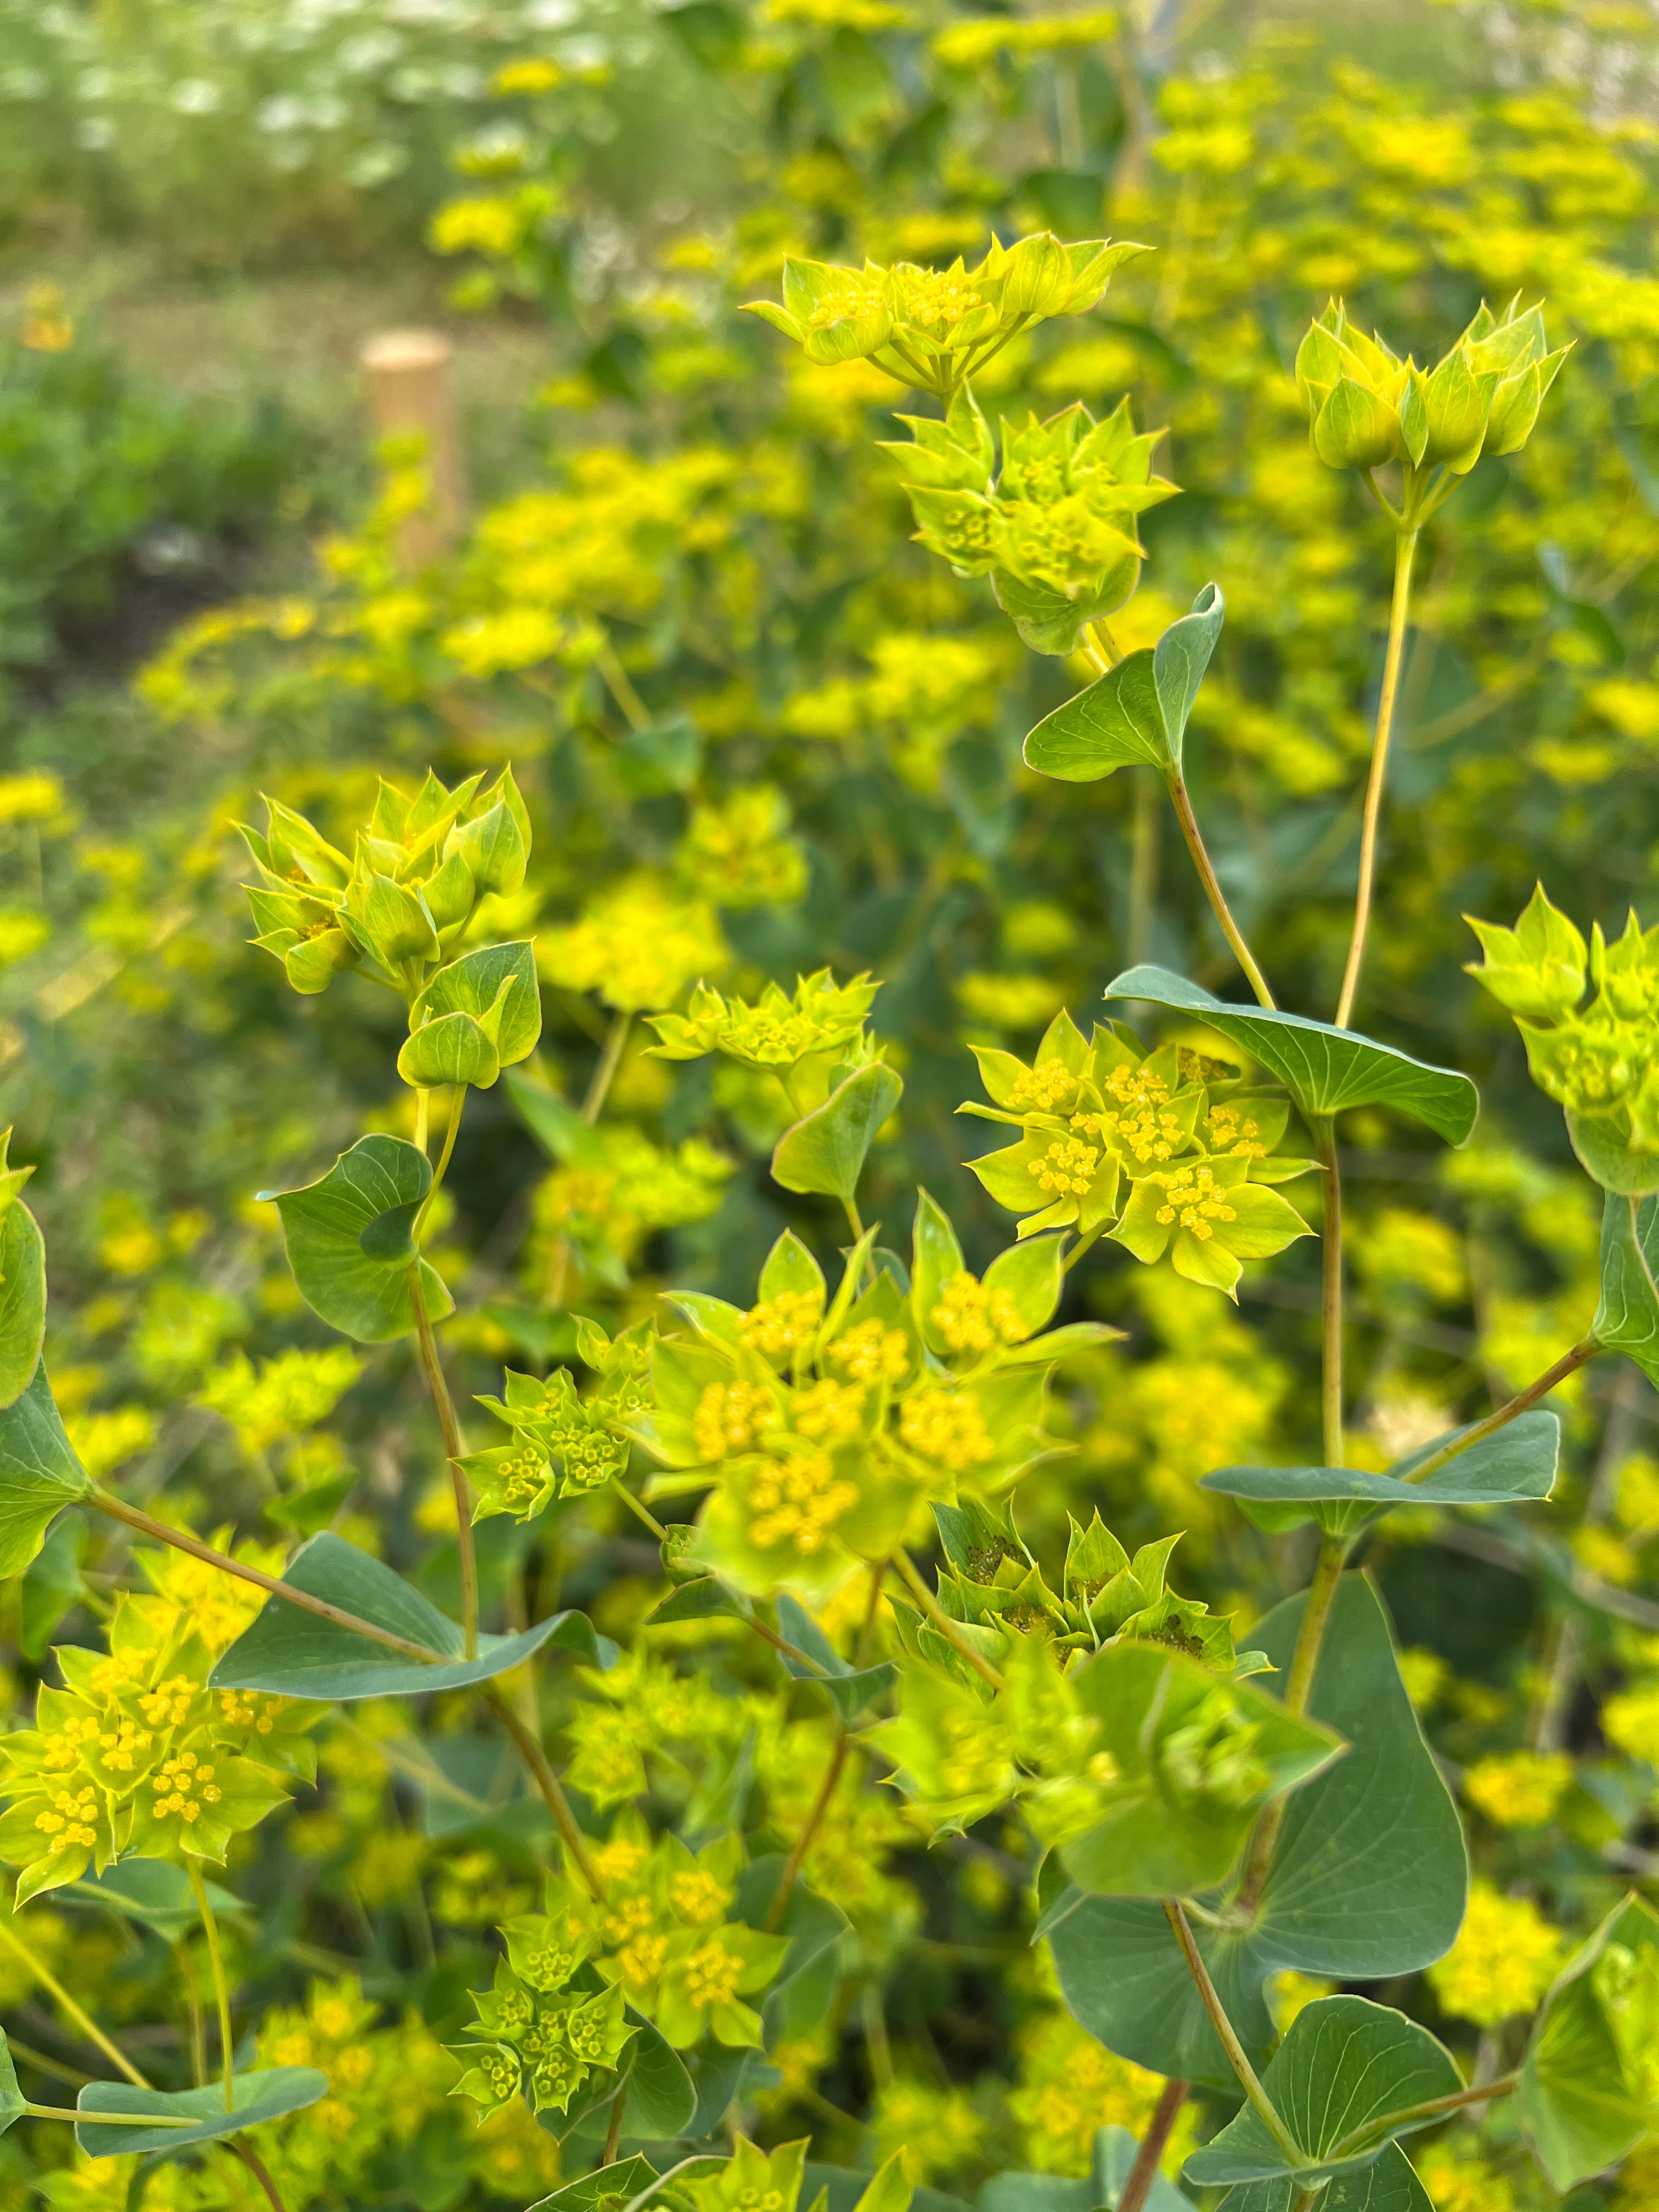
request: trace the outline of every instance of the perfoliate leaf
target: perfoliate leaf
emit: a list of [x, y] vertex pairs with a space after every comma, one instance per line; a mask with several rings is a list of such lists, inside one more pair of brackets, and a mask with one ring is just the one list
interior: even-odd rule
[[1304, 2188], [1315, 2188], [1375, 2160], [1391, 2135], [1430, 2124], [1422, 2118], [1389, 2128], [1390, 2116], [1458, 2091], [1464, 2086], [1449, 2053], [1429, 2032], [1400, 2013], [1357, 1996], [1340, 1996], [1316, 2000], [1298, 2014], [1262, 2077], [1263, 2087], [1306, 2158], [1292, 2162], [1251, 2106], [1245, 2108], [1185, 2163], [1183, 2179], [1207, 2188], [1294, 2174]]
[[62, 1507], [87, 1494], [93, 1486], [70, 1444], [51, 1392], [44, 1361], [40, 1361], [27, 1390], [0, 1413], [0, 1580], [21, 1573], [38, 1553], [48, 1526]]
[[1145, 964], [1120, 975], [1106, 988], [1106, 999], [1140, 1000], [1191, 1013], [1253, 1055], [1286, 1088], [1303, 1113], [1322, 1116], [1370, 1103], [1388, 1106], [1415, 1119], [1455, 1146], [1463, 1144], [1474, 1127], [1480, 1104], [1474, 1084], [1464, 1075], [1431, 1066], [1351, 1031], [1279, 1011], [1248, 1008], [1224, 1001], [1167, 969]]
[[17, 1643], [24, 1656], [36, 1662], [43, 1657], [61, 1619], [87, 1592], [79, 1568], [88, 1534], [86, 1522], [77, 1512], [63, 1514], [49, 1531], [38, 1554], [25, 1571], [20, 1590], [21, 1627]]
[[1609, 1194], [1604, 1204], [1600, 1255], [1601, 1297], [1590, 1332], [1603, 1347], [1628, 1355], [1651, 1381], [1659, 1383], [1659, 1196], [1640, 1200]]
[[637, 2033], [630, 2047], [622, 2093], [625, 2100], [623, 2124], [623, 2137], [632, 2141], [672, 2142], [684, 2133], [696, 2112], [697, 2093], [684, 2063], [654, 2026], [630, 2007], [626, 2016]]
[[[1322, 2212], [1435, 2212], [1428, 2195], [1398, 2144], [1389, 2144], [1374, 2163], [1345, 2174], [1316, 2200]], [[1304, 2194], [1299, 2181], [1281, 2179], [1243, 2185], [1230, 2190], [1217, 2212], [1294, 2212]]]
[[[412, 1332], [416, 1325], [408, 1277], [417, 1259], [410, 1232], [433, 1181], [430, 1162], [418, 1147], [393, 1135], [371, 1134], [358, 1140], [318, 1182], [293, 1190], [271, 1194], [282, 1217], [290, 1266], [306, 1302], [330, 1325], [362, 1342], [380, 1342]], [[453, 1301], [438, 1275], [423, 1260], [417, 1262], [428, 1317], [434, 1322], [453, 1311]]]
[[[1195, 1938], [1249, 2054], [1261, 2063], [1273, 2032], [1261, 1992], [1267, 1975], [1286, 1968], [1340, 1980], [1378, 1980], [1428, 1965], [1449, 1949], [1464, 1917], [1468, 1867], [1461, 1825], [1400, 1677], [1387, 1617], [1368, 1581], [1351, 1573], [1340, 1582], [1310, 1699], [1309, 1714], [1346, 1740], [1350, 1748], [1334, 1765], [1291, 1796], [1254, 1923], [1239, 1929], [1194, 1928]], [[1158, 1902], [1149, 1899], [1094, 1899], [1066, 1887], [1056, 1866], [1054, 1893], [1042, 1900], [1061, 1992], [1076, 2018], [1108, 2048], [1153, 2070], [1231, 2089], [1235, 2080]], [[1306, 1598], [1288, 1599], [1250, 1632], [1279, 1671], [1261, 1679], [1263, 1688], [1281, 1692]]]
[[25, 2111], [27, 2103], [21, 2093], [9, 2046], [3, 2030], [0, 2030], [0, 2134], [3, 2134]]
[[410, 1009], [411, 1042], [423, 1024], [458, 1012], [469, 1015], [485, 1030], [501, 1067], [514, 1065], [528, 1057], [539, 1038], [541, 1028], [540, 995], [532, 941], [520, 940], [475, 950], [436, 971]]
[[[128, 1857], [111, 1866], [100, 1875], [88, 1875], [55, 1891], [54, 1904], [74, 1903], [100, 1907], [153, 1930], [172, 1945], [200, 1926], [199, 1909], [185, 1867], [173, 1862]], [[204, 1886], [217, 1919], [246, 1915], [250, 1908], [216, 1882], [206, 1881]]]
[[853, 1200], [869, 1148], [880, 1127], [897, 1107], [903, 1089], [900, 1076], [881, 1063], [871, 1063], [851, 1075], [818, 1107], [787, 1129], [776, 1145], [771, 1164], [772, 1177], [785, 1188], [799, 1193], [824, 1194], [847, 1201]]
[[1632, 1895], [1613, 1911], [1567, 1965], [1547, 1996], [1527, 2047], [1517, 2094], [1519, 2115], [1538, 2160], [1554, 2187], [1565, 2192], [1617, 2161], [1642, 2138], [1659, 2130], [1659, 2081], [1654, 2058], [1659, 2049], [1659, 1915], [1644, 1900]]
[[[313, 2067], [288, 2067], [235, 2074], [232, 2082], [233, 2110], [226, 2112], [222, 2081], [189, 2090], [164, 2092], [118, 2081], [92, 2081], [80, 2090], [76, 2105], [83, 2116], [74, 2128], [78, 2146], [88, 2157], [106, 2158], [136, 2153], [164, 2158], [313, 2105], [329, 2092], [328, 2076]], [[154, 2116], [163, 2124], [151, 2130], [124, 2124], [100, 2127], [93, 2115], [100, 2112]], [[164, 2124], [181, 2119], [191, 2122], [185, 2128]]]
[[1026, 738], [1024, 756], [1028, 766], [1050, 777], [1072, 781], [1094, 781], [1124, 765], [1145, 764], [1168, 775], [1181, 770], [1185, 732], [1194, 701], [1222, 629], [1225, 606], [1218, 586], [1210, 583], [1200, 593], [1190, 613], [1170, 626], [1154, 647], [1133, 652], [1097, 682], [1043, 720]]
[[615, 1648], [597, 1637], [585, 1615], [566, 1610], [514, 1636], [479, 1636], [477, 1656], [465, 1659], [462, 1630], [392, 1570], [330, 1531], [301, 1547], [283, 1577], [292, 1586], [432, 1652], [432, 1664], [405, 1656], [274, 1596], [214, 1666], [210, 1685], [321, 1701], [420, 1694], [482, 1683], [506, 1672], [549, 1643], [574, 1650], [590, 1665], [606, 1664]]

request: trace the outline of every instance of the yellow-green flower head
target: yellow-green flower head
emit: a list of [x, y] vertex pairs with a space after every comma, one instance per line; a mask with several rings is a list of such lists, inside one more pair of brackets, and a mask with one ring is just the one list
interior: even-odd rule
[[[1588, 945], [1572, 921], [1553, 906], [1539, 885], [1513, 930], [1468, 919], [1481, 942], [1485, 963], [1468, 969], [1516, 1018], [1534, 1080], [1566, 1114], [1570, 1135], [1583, 1166], [1605, 1188], [1634, 1197], [1659, 1188], [1659, 927], [1644, 933], [1632, 911], [1622, 936], [1609, 945], [1597, 923]], [[1583, 1005], [1587, 975], [1595, 994]]]
[[694, 991], [685, 1016], [665, 1015], [648, 1018], [661, 1042], [652, 1048], [653, 1056], [686, 1060], [717, 1051], [759, 1070], [789, 1068], [811, 1054], [843, 1049], [859, 1036], [879, 986], [861, 975], [845, 986], [837, 985], [828, 968], [808, 977], [799, 977], [793, 995], [769, 983], [757, 1003], [729, 999], [701, 982]]
[[960, 258], [943, 271], [901, 262], [889, 268], [868, 261], [860, 269], [792, 258], [783, 264], [783, 303], [748, 302], [748, 311], [759, 314], [802, 345], [809, 360], [826, 366], [866, 358], [901, 382], [948, 398], [1017, 332], [1046, 319], [1081, 314], [1098, 304], [1118, 266], [1149, 249], [1136, 244], [1101, 240], [1067, 244], [1045, 231], [1005, 247], [994, 240], [982, 261], [970, 270]]
[[1334, 300], [1310, 329], [1296, 357], [1297, 386], [1309, 414], [1314, 450], [1328, 466], [1371, 471], [1394, 461], [1414, 471], [1443, 466], [1451, 477], [1466, 474], [1485, 453], [1510, 453], [1523, 447], [1567, 349], [1549, 352], [1540, 305], [1520, 313], [1518, 295], [1498, 319], [1484, 304], [1454, 346], [1430, 372], [1397, 356], [1379, 336], [1367, 337], [1347, 319], [1343, 303]]
[[1178, 487], [1152, 471], [1152, 454], [1163, 432], [1135, 433], [1127, 398], [1099, 423], [1079, 402], [1045, 422], [1031, 414], [1023, 425], [1002, 422], [1000, 473], [992, 434], [970, 392], [958, 395], [944, 422], [902, 416], [913, 434], [910, 444], [886, 443], [912, 502], [919, 541], [949, 562], [958, 575], [990, 575], [1000, 599], [1030, 645], [1049, 652], [1070, 651], [1081, 623], [1111, 612], [1133, 595], [1146, 554], [1137, 535], [1139, 514], [1175, 495]]

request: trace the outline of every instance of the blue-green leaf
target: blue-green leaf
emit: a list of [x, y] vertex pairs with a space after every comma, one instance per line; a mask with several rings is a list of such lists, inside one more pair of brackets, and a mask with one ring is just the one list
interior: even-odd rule
[[[81, 2088], [76, 2104], [84, 2117], [76, 2122], [75, 2132], [79, 2148], [88, 2156], [103, 2158], [125, 2154], [160, 2154], [163, 2158], [312, 2106], [328, 2093], [328, 2076], [311, 2067], [270, 2068], [233, 2075], [233, 2110], [226, 2111], [222, 2082], [184, 2091], [165, 2092], [121, 2082], [94, 2081]], [[100, 2126], [91, 2115], [106, 2112], [128, 2115], [153, 2115], [162, 2124], [151, 2130], [126, 2124]], [[185, 2119], [190, 2125], [165, 2124]]]
[[210, 1685], [320, 1701], [419, 1694], [483, 1683], [513, 1668], [548, 1643], [574, 1650], [590, 1665], [609, 1664], [616, 1648], [597, 1636], [584, 1614], [566, 1610], [514, 1636], [480, 1635], [477, 1657], [465, 1659], [462, 1629], [392, 1570], [330, 1531], [301, 1547], [283, 1577], [295, 1587], [431, 1652], [430, 1665], [393, 1650], [274, 1596], [216, 1664]]
[[1262, 2077], [1262, 2086], [1305, 2157], [1292, 2161], [1250, 2105], [1187, 2160], [1182, 2178], [1197, 2187], [1224, 2186], [1295, 2174], [1304, 2189], [1321, 2187], [1338, 2175], [1372, 2163], [1390, 2136], [1431, 2123], [1421, 2118], [1389, 2126], [1391, 2117], [1464, 2087], [1449, 2055], [1433, 2036], [1403, 2014], [1354, 1996], [1338, 1996], [1314, 2001], [1298, 2014]]
[[[382, 1342], [414, 1331], [416, 1322], [408, 1274], [418, 1258], [412, 1240], [413, 1224], [431, 1187], [432, 1166], [421, 1149], [398, 1137], [375, 1133], [359, 1139], [319, 1182], [288, 1192], [260, 1194], [277, 1203], [295, 1282], [309, 1304], [330, 1325], [361, 1342]], [[418, 1262], [428, 1318], [435, 1321], [453, 1310], [453, 1301], [440, 1278], [425, 1261]]]
[[1643, 2137], [1659, 2131], [1659, 2100], [1653, 2094], [1651, 2060], [1656, 1990], [1659, 1990], [1659, 1914], [1633, 1894], [1613, 1911], [1569, 1962], [1547, 1996], [1528, 2041], [1517, 2092], [1517, 2111], [1540, 2163], [1555, 2187], [1564, 2192], [1616, 2162]]
[[[1391, 2143], [1374, 2163], [1342, 2175], [1317, 2197], [1318, 2212], [1435, 2212], [1427, 2193], [1399, 2146]], [[1231, 2188], [1221, 2202], [1217, 2212], [1295, 2212], [1304, 2193], [1299, 2181], [1280, 2179]]]
[[1640, 1200], [1609, 1194], [1604, 1204], [1600, 1255], [1601, 1298], [1590, 1332], [1602, 1346], [1627, 1355], [1650, 1381], [1659, 1385], [1659, 1196]]
[[1480, 1103], [1474, 1082], [1461, 1073], [1419, 1061], [1400, 1051], [1346, 1030], [1279, 1011], [1245, 1007], [1222, 1000], [1166, 969], [1142, 964], [1118, 975], [1106, 988], [1107, 1000], [1139, 1000], [1190, 1013], [1249, 1053], [1284, 1085], [1303, 1113], [1321, 1117], [1364, 1105], [1384, 1105], [1415, 1119], [1455, 1146], [1464, 1143], [1474, 1126]]
[[1473, 1506], [1540, 1500], [1551, 1495], [1559, 1466], [1559, 1422], [1556, 1414], [1533, 1409], [1462, 1451], [1421, 1482], [1409, 1480], [1411, 1471], [1468, 1429], [1451, 1431], [1417, 1449], [1382, 1474], [1352, 1468], [1231, 1467], [1214, 1471], [1200, 1479], [1200, 1488], [1237, 1498], [1257, 1524], [1276, 1532], [1320, 1516], [1316, 1510], [1320, 1504], [1342, 1503], [1361, 1506], [1360, 1519], [1407, 1505]]

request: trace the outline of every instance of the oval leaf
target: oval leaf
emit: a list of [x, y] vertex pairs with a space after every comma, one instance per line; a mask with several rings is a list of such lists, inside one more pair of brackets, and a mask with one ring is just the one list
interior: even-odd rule
[[632, 2141], [667, 2142], [678, 2138], [688, 2128], [696, 2112], [697, 2094], [687, 2069], [660, 2033], [630, 2006], [626, 2015], [637, 2030], [624, 2081], [623, 2138]]
[[[260, 1195], [274, 1198], [282, 1218], [290, 1267], [306, 1302], [331, 1326], [362, 1342], [380, 1342], [412, 1332], [416, 1325], [407, 1274], [416, 1258], [410, 1231], [432, 1183], [431, 1164], [421, 1149], [402, 1139], [374, 1133], [357, 1141], [319, 1182], [297, 1189]], [[428, 1316], [434, 1322], [453, 1311], [453, 1300], [434, 1270], [420, 1261], [421, 1279]]]
[[1267, 1516], [1267, 1524], [1278, 1529], [1314, 1517], [1312, 1507], [1326, 1502], [1352, 1501], [1372, 1506], [1380, 1513], [1407, 1505], [1468, 1506], [1541, 1500], [1551, 1495], [1559, 1466], [1560, 1423], [1554, 1413], [1533, 1409], [1485, 1437], [1419, 1483], [1409, 1480], [1412, 1470], [1468, 1429], [1449, 1431], [1416, 1450], [1383, 1474], [1352, 1468], [1234, 1467], [1217, 1470], [1200, 1479], [1200, 1488], [1238, 1498], [1249, 1506], [1283, 1507], [1285, 1513]]
[[881, 1063], [872, 1063], [853, 1074], [819, 1107], [787, 1129], [776, 1145], [771, 1164], [772, 1176], [783, 1188], [798, 1193], [823, 1194], [849, 1202], [854, 1195], [866, 1158], [876, 1133], [898, 1105], [903, 1086], [898, 1075]]
[[10, 1405], [0, 1410], [0, 1580], [21, 1573], [40, 1552], [47, 1527], [64, 1506], [87, 1494], [93, 1487], [67, 1439], [41, 1360], [27, 1389]]
[[615, 1648], [597, 1636], [585, 1615], [567, 1610], [514, 1636], [480, 1636], [477, 1656], [465, 1659], [462, 1629], [391, 1569], [330, 1531], [310, 1539], [290, 1560], [283, 1580], [432, 1652], [430, 1665], [387, 1649], [351, 1631], [276, 1598], [270, 1598], [252, 1623], [217, 1661], [210, 1685], [307, 1699], [343, 1701], [371, 1697], [416, 1695], [482, 1683], [507, 1672], [548, 1643], [576, 1651], [589, 1665], [608, 1665]]
[[[1618, 1906], [1564, 1969], [1546, 1999], [1528, 2044], [1516, 2096], [1520, 2117], [1540, 2164], [1556, 2188], [1565, 2192], [1621, 2159], [1639, 2139], [1659, 2130], [1659, 2111], [1650, 2090], [1651, 1993], [1659, 1973], [1659, 1917], [1644, 1901], [1632, 1895]], [[1612, 1978], [1596, 1972], [1609, 1946], [1616, 1946], [1634, 1965]]]
[[[184, 2091], [164, 2092], [120, 2082], [100, 2081], [87, 2084], [77, 2094], [77, 2110], [88, 2116], [77, 2121], [74, 2130], [79, 2148], [88, 2155], [102, 2158], [136, 2153], [171, 2154], [307, 2107], [328, 2094], [328, 2077], [314, 2068], [294, 2067], [262, 2069], [232, 2076], [233, 2110], [226, 2112], [222, 2082]], [[100, 2112], [154, 2116], [163, 2124], [151, 2130], [126, 2124], [100, 2127], [91, 2115]], [[191, 2124], [183, 2128], [173, 2124], [181, 2118]]]
[[[1399, 2146], [1391, 2143], [1374, 2163], [1343, 2177], [1339, 2188], [1317, 2199], [1321, 2212], [1435, 2212], [1430, 2197]], [[1299, 2184], [1286, 2179], [1245, 2185], [1230, 2191], [1217, 2212], [1294, 2212], [1304, 2193]]]
[[1190, 1013], [1248, 1052], [1285, 1085], [1303, 1113], [1322, 1116], [1367, 1104], [1386, 1105], [1418, 1121], [1454, 1146], [1462, 1146], [1473, 1130], [1479, 1109], [1478, 1092], [1468, 1076], [1430, 1065], [1352, 1032], [1280, 1011], [1250, 1008], [1224, 1001], [1168, 969], [1143, 964], [1118, 975], [1107, 988], [1105, 998], [1142, 1000]]
[[411, 1033], [435, 1019], [456, 1013], [468, 1014], [484, 1027], [501, 1066], [512, 1066], [530, 1056], [541, 1033], [541, 1006], [532, 941], [519, 940], [473, 951], [436, 972], [416, 1000], [410, 1013]]

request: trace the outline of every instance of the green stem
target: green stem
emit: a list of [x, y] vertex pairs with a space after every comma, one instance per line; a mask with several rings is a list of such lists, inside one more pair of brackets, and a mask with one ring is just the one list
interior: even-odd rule
[[1380, 2132], [1395, 2133], [1404, 2124], [1419, 2124], [1464, 2107], [1512, 2094], [1518, 2086], [1520, 2075], [1518, 2069], [1483, 2084], [1479, 2084], [1387, 2114], [1384, 2118], [1342, 2137], [1332, 2148], [1329, 2156], [1333, 2159], [1346, 2155], [1376, 2140]]
[[843, 1202], [849, 1227], [855, 1243], [861, 1241], [866, 1232], [857, 1205], [854, 1199], [848, 1197]]
[[200, 2124], [191, 2118], [141, 2113], [120, 2113], [100, 2111], [52, 2107], [26, 2101], [21, 2110], [30, 2118], [63, 2121], [73, 2124], [94, 2122], [100, 2125], [188, 2128]]
[[620, 1009], [615, 1013], [581, 1109], [582, 1119], [591, 1126], [598, 1122], [620, 1061], [631, 1025], [632, 1013]]
[[1179, 1899], [1164, 1899], [1164, 1909], [1212, 2023], [1245, 2094], [1279, 2148], [1298, 2167], [1310, 2163], [1285, 2124], [1256, 2075], [1214, 1988]]
[[234, 1559], [94, 1487], [84, 1494], [84, 1502], [135, 1530], [261, 1589], [264, 1593], [426, 1664], [440, 1664], [440, 1655]]
[[805, 1856], [825, 1817], [845, 1765], [850, 1742], [849, 1733], [844, 1726], [840, 1730], [821, 1785], [794, 1846], [787, 1863], [763, 1927], [768, 1935], [778, 1932]]
[[614, 2098], [601, 2160], [602, 2167], [616, 2164], [628, 2091], [625, 2080], [618, 2087]]
[[889, 1564], [895, 1568], [927, 1619], [994, 1691], [1000, 1692], [1005, 1686], [1002, 1675], [985, 1660], [962, 1633], [959, 1626], [946, 1614], [933, 1593], [929, 1592], [907, 1552], [901, 1546], [895, 1552]]
[[407, 1278], [416, 1326], [417, 1355], [438, 1414], [451, 1476], [457, 1521], [458, 1547], [461, 1583], [465, 1657], [477, 1656], [479, 1613], [477, 1563], [471, 1519], [471, 1492], [461, 1462], [465, 1451], [454, 1408], [442, 1371], [421, 1279], [421, 1262], [417, 1258]]
[[594, 663], [633, 731], [637, 732], [649, 728], [651, 722], [650, 714], [628, 676], [610, 641], [607, 638], [594, 656]]
[[1496, 1411], [1431, 1455], [1402, 1479], [1412, 1484], [1419, 1484], [1454, 1458], [1517, 1418], [1603, 1349], [1593, 1334], [1587, 1334], [1536, 1379]]
[[[422, 1203], [411, 1231], [411, 1241], [418, 1249], [426, 1221], [443, 1182], [453, 1156], [467, 1092], [467, 1085], [457, 1085], [453, 1089], [450, 1114], [442, 1149], [426, 1198]], [[428, 1094], [423, 1091], [419, 1094], [423, 1102]]]
[[1407, 622], [1413, 568], [1419, 532], [1414, 526], [1397, 534], [1395, 582], [1389, 636], [1361, 831], [1359, 875], [1349, 950], [1336, 1015], [1336, 1026], [1347, 1028], [1360, 980], [1374, 887], [1376, 844], [1392, 726]]
[[416, 1149], [424, 1154], [428, 1149], [429, 1139], [429, 1109], [430, 1093], [428, 1088], [416, 1086], [414, 1141]]
[[1322, 1449], [1325, 1465], [1334, 1469], [1344, 1466], [1342, 1192], [1333, 1117], [1310, 1117], [1315, 1147], [1324, 1172], [1324, 1207], [1322, 1228]]
[[666, 1538], [666, 1530], [618, 1477], [611, 1477], [611, 1486], [659, 1542]]
[[198, 1906], [208, 1948], [221, 2033], [224, 2103], [227, 2112], [234, 2111], [234, 2049], [229, 1995], [218, 1929], [205, 1885], [195, 1857], [185, 1854], [185, 1867]]
[[1068, 1273], [1087, 1253], [1111, 1225], [1109, 1220], [1103, 1219], [1091, 1230], [1080, 1237], [1062, 1261], [1062, 1273]]
[[505, 1728], [525, 1759], [588, 1892], [596, 1902], [603, 1902], [603, 1890], [586, 1850], [586, 1844], [556, 1776], [538, 1737], [493, 1686], [484, 1691], [484, 1700]]
[[1159, 878], [1162, 815], [1157, 801], [1157, 786], [1150, 775], [1141, 774], [1134, 777], [1127, 942], [1128, 963], [1133, 967], [1151, 958]]
[[68, 2019], [110, 2060], [134, 2087], [147, 2090], [152, 2086], [108, 2036], [105, 2034], [43, 1965], [17, 1933], [12, 1919], [0, 1919], [0, 1936], [58, 2004]]
[[[1346, 1540], [1327, 1536], [1322, 1541], [1318, 1563], [1308, 1593], [1286, 1685], [1285, 1702], [1288, 1710], [1300, 1716], [1307, 1710], [1323, 1638], [1346, 1555]], [[1238, 1908], [1253, 1913], [1260, 1900], [1285, 1817], [1287, 1800], [1283, 1796], [1267, 1806], [1257, 1824], [1237, 1895]]]
[[1267, 981], [1230, 909], [1203, 842], [1181, 770], [1173, 769], [1165, 773], [1166, 786], [1194, 865], [1215, 916], [1261, 1006], [1272, 1011], [1276, 1005]]
[[183, 1941], [173, 1947], [174, 1960], [185, 1994], [193, 2086], [204, 2087], [207, 2075], [204, 2022], [196, 1972]]

